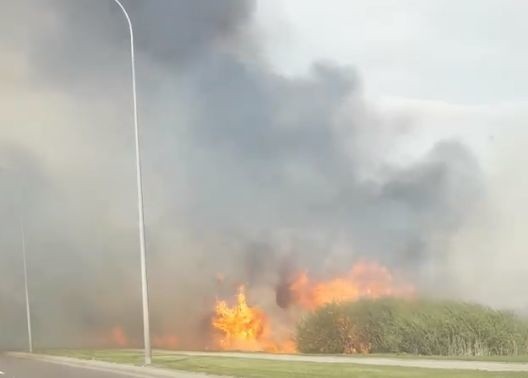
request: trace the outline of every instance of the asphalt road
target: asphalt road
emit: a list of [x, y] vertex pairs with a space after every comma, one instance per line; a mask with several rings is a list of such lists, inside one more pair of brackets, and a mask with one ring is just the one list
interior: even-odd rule
[[87, 378], [113, 378], [140, 377], [137, 375], [131, 375], [127, 373], [115, 372], [110, 372], [86, 368], [63, 365], [47, 362], [22, 358], [17, 358], [5, 355], [0, 355], [0, 378]]
[[17, 353], [8, 353], [0, 354], [0, 378], [111, 378], [222, 378], [217, 376], [200, 373], [162, 369], [154, 367], [145, 367], [123, 364], [119, 364], [100, 361], [86, 360], [55, 356], [50, 356], [37, 354]]

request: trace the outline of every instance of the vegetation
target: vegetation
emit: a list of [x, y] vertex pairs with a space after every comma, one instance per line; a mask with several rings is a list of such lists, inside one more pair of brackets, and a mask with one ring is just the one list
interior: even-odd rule
[[391, 299], [363, 300], [351, 303], [330, 304], [315, 311], [304, 318], [297, 326], [297, 344], [300, 352], [309, 353], [406, 353], [420, 355], [455, 356], [494, 356], [523, 355], [528, 353], [528, 323], [509, 312], [499, 311], [479, 305], [447, 301], [437, 302], [422, 300]]
[[[153, 356], [153, 364], [158, 367], [236, 377], [259, 378], [269, 377], [278, 378], [303, 377], [338, 377], [391, 378], [419, 378], [424, 377], [439, 378], [516, 377], [525, 377], [527, 372], [490, 372], [398, 367], [366, 366], [350, 363], [341, 363], [337, 364], [293, 361], [264, 360], [259, 358], [257, 353], [254, 358], [239, 358], [206, 356], [190, 356], [167, 352], [156, 351]], [[53, 354], [86, 359], [93, 359], [111, 362], [140, 365], [142, 361], [142, 351], [98, 350], [79, 350], [75, 351], [57, 350], [48, 352]]]

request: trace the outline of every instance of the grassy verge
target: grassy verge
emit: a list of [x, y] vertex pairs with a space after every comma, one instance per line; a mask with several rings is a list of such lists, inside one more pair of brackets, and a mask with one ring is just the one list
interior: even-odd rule
[[[387, 377], [391, 378], [416, 377], [449, 378], [497, 377], [526, 377], [527, 373], [501, 373], [453, 370], [397, 367], [366, 366], [355, 364], [342, 363], [338, 364], [290, 361], [276, 361], [259, 359], [256, 353], [255, 359], [207, 356], [186, 356], [175, 353], [158, 351], [154, 353], [153, 364], [157, 367], [238, 377], [256, 378], [273, 377], [277, 378], [296, 377], [360, 377], [368, 378]], [[142, 364], [142, 355], [139, 351], [125, 350], [55, 350], [46, 352], [50, 354], [85, 359], [92, 359], [110, 362], [133, 364]]]
[[[492, 362], [515, 363], [528, 363], [528, 354], [520, 355], [488, 356], [457, 356], [419, 355], [403, 353], [371, 353], [367, 354], [290, 354], [281, 354], [284, 355], [289, 355], [293, 356], [297, 355], [326, 357], [331, 356], [355, 359], [358, 358], [383, 358], [398, 359], [421, 360], [436, 360], [459, 361], [475, 361]], [[182, 354], [177, 351], [165, 350], [167, 351], [159, 351], [159, 353], [170, 355], [175, 355]], [[245, 354], [253, 354], [257, 360], [262, 352], [241, 352]]]
[[365, 358], [385, 358], [406, 359], [419, 360], [417, 359], [430, 360], [441, 360], [474, 361], [500, 362], [511, 363], [528, 363], [528, 355], [516, 355], [494, 356], [447, 356], [425, 355], [402, 354], [378, 353], [371, 354], [365, 354], [353, 355]]

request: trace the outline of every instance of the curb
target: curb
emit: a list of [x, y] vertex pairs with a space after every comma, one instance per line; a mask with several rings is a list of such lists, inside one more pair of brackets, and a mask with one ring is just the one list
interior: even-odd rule
[[39, 354], [33, 354], [18, 352], [8, 352], [7, 355], [16, 358], [21, 358], [35, 360], [62, 365], [99, 371], [116, 374], [128, 377], [141, 378], [224, 378], [227, 376], [212, 375], [204, 373], [191, 372], [180, 370], [172, 370], [160, 368], [143, 366], [139, 366], [117, 363], [92, 360], [87, 360], [68, 357], [54, 356]]

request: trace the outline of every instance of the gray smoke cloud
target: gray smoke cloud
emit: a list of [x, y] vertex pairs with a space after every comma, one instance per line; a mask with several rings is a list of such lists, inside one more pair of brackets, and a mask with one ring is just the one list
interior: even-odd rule
[[[259, 56], [258, 38], [250, 31], [254, 2], [233, 0], [125, 1], [136, 28], [141, 132], [142, 140], [153, 335], [176, 334], [184, 348], [207, 347], [208, 321], [216, 296], [230, 295], [240, 282], [268, 294], [253, 299], [261, 306], [275, 306], [275, 289], [293, 270], [306, 269], [321, 277], [345, 271], [359, 258], [374, 259], [406, 272], [425, 288], [435, 285], [434, 277], [424, 278], [423, 267], [433, 262], [441, 264], [448, 254], [450, 236], [459, 229], [483, 194], [480, 168], [470, 152], [458, 141], [440, 141], [422, 159], [403, 165], [391, 163], [382, 149], [404, 137], [382, 126], [362, 98], [360, 82], [352, 69], [323, 62], [315, 65], [307, 78], [285, 78], [272, 71]], [[27, 234], [36, 345], [42, 347], [96, 345], [116, 325], [122, 326], [133, 341], [140, 341], [139, 257], [136, 224], [134, 160], [127, 33], [122, 15], [111, 1], [24, 0], [6, 4], [0, 16], [0, 46], [6, 59], [0, 64], [7, 85], [0, 90], [0, 98], [8, 107], [0, 117], [1, 208], [0, 319], [3, 329], [0, 346], [22, 346], [25, 338], [18, 219], [23, 213]]]

